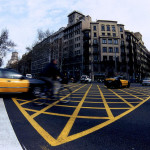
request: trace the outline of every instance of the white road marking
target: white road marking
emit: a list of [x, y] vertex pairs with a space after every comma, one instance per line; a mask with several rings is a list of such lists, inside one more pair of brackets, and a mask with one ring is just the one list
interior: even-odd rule
[[2, 98], [0, 98], [0, 149], [3, 150], [22, 150], [22, 148], [16, 136], [11, 124], [7, 113], [5, 107], [4, 103]]

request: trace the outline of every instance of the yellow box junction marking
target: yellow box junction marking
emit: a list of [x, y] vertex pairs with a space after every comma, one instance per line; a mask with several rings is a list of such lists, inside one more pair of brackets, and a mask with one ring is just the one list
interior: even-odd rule
[[143, 100], [143, 99], [130, 93], [120, 89], [120, 91], [122, 91], [127, 94], [132, 96], [138, 99]]
[[74, 112], [69, 120], [61, 133], [58, 138], [58, 141], [61, 141], [61, 139], [65, 139], [68, 135], [74, 123], [79, 112], [81, 108], [88, 93], [92, 85], [91, 85], [86, 92], [81, 101], [76, 108]]
[[110, 89], [108, 90], [114, 93], [114, 94], [122, 100], [132, 108], [133, 107], [135, 107], [127, 101], [119, 95]]
[[[23, 108], [22, 102], [20, 105], [19, 103], [20, 99], [18, 99], [12, 98], [12, 99], [16, 105], [25, 117], [40, 135], [52, 146], [57, 146], [79, 138], [89, 134], [102, 128], [112, 123], [117, 120], [126, 115], [132, 111], [137, 108], [145, 102], [150, 99], [150, 96], [146, 98], [146, 99], [140, 102], [137, 102], [137, 104], [135, 107], [115, 92], [114, 91], [109, 89], [109, 90], [119, 98], [122, 102], [107, 102], [102, 90], [106, 88], [101, 89], [100, 86], [97, 86], [97, 88], [100, 94], [99, 96], [101, 97], [98, 99], [102, 101], [98, 102], [94, 102], [94, 98], [93, 101], [85, 101], [89, 92], [92, 88], [92, 83], [88, 88], [81, 100], [82, 101], [78, 101], [79, 103], [75, 108], [75, 109], [72, 115], [60, 114], [59, 113], [45, 112], [45, 111], [53, 106], [58, 106], [57, 101], [47, 106], [43, 109], [39, 111], [27, 108]], [[60, 134], [56, 139], [51, 136], [48, 132], [37, 123], [34, 119], [36, 117], [41, 114], [54, 115], [58, 116], [67, 117], [69, 117], [70, 118], [67, 123], [66, 125]], [[102, 119], [105, 121], [104, 122], [93, 127], [85, 130], [83, 131], [69, 136], [69, 134], [73, 126], [75, 121], [77, 118], [88, 119], [92, 119], [90, 120], [97, 119]], [[80, 116], [78, 115], [81, 108], [92, 109], [105, 109], [108, 115], [108, 117], [88, 116]], [[130, 106], [129, 108], [125, 108], [119, 107], [115, 108], [109, 107], [108, 103], [124, 103]], [[104, 107], [82, 107], [83, 103], [102, 103], [104, 104]], [[114, 118], [112, 111], [110, 111], [115, 109], [123, 109], [126, 111], [125, 112], [115, 117]], [[75, 92], [79, 91], [79, 90], [88, 85], [84, 85], [77, 89], [72, 92], [72, 93], [76, 94]], [[26, 112], [29, 111], [36, 112], [32, 115], [30, 115]], [[26, 104], [25, 101], [26, 100], [22, 100], [24, 104]], [[65, 97], [62, 97], [62, 99], [65, 99], [66, 95]], [[113, 100], [115, 99], [113, 98], [108, 98]], [[136, 97], [139, 99], [141, 98]], [[129, 95], [131, 95], [130, 92]]]
[[104, 105], [106, 109], [107, 113], [110, 118], [111, 119], [115, 118], [114, 117], [109, 107], [103, 94], [101, 90], [97, 84], [97, 86], [98, 88], [101, 96], [104, 103]]
[[150, 96], [148, 94], [142, 93], [138, 91], [134, 90], [128, 89], [128, 91], [132, 91], [136, 93], [141, 94], [145, 96]]

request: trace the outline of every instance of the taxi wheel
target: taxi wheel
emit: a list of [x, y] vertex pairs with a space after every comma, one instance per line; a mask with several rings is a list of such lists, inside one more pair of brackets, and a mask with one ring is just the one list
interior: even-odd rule
[[120, 82], [118, 87], [121, 88], [122, 88], [122, 83]]
[[127, 88], [131, 87], [130, 86], [130, 82], [128, 82]]
[[111, 88], [111, 85], [107, 85], [107, 88]]
[[42, 88], [40, 87], [33, 87], [31, 92], [32, 92], [33, 97], [37, 97], [35, 98], [40, 97], [41, 91], [42, 93]]

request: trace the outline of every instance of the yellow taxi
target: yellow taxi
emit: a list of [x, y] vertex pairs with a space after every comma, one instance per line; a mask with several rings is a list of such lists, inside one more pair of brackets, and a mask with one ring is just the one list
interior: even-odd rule
[[34, 95], [32, 96], [36, 96], [36, 94], [40, 94], [39, 93], [42, 89], [45, 83], [42, 81], [37, 79], [29, 78], [26, 77], [22, 75], [16, 71], [12, 69], [10, 69], [0, 68], [0, 93], [21, 93], [28, 92], [32, 94]]
[[104, 80], [104, 85], [108, 88], [120, 88], [125, 87], [129, 88], [130, 86], [130, 82], [129, 81], [124, 79], [122, 76], [117, 76], [119, 77], [107, 78]]

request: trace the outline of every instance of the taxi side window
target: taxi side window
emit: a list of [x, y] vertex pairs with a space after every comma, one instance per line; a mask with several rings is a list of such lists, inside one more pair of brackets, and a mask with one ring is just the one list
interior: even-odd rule
[[11, 71], [5, 71], [3, 72], [3, 76], [4, 78], [15, 79], [19, 79], [23, 76], [15, 72]]

